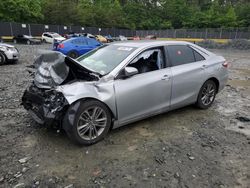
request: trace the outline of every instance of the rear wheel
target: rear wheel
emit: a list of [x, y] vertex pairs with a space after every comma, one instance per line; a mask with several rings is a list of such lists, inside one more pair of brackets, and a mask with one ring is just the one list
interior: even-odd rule
[[1, 52], [0, 53], [0, 65], [1, 65], [5, 64], [6, 60], [6, 59], [5, 55]]
[[199, 93], [196, 105], [200, 108], [202, 109], [206, 109], [210, 107], [214, 101], [217, 91], [217, 88], [215, 82], [211, 80], [209, 80], [205, 82], [201, 88]]
[[[64, 124], [63, 126], [69, 137], [78, 144], [89, 145], [96, 143], [102, 139], [106, 136], [111, 126], [111, 115], [109, 109], [102, 103], [98, 101], [94, 100], [90, 100], [88, 101], [79, 101], [79, 103], [70, 107], [68, 111], [65, 116], [64, 123], [67, 123], [67, 125]], [[78, 106], [78, 109], [76, 110], [76, 106]]]
[[79, 57], [78, 53], [74, 51], [70, 51], [67, 55], [72, 58], [74, 59], [78, 57]]

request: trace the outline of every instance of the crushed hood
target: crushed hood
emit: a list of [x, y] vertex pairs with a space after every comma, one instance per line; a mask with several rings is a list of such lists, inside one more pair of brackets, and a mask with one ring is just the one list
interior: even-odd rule
[[82, 66], [74, 60], [66, 56], [59, 52], [43, 50], [39, 52], [40, 54], [35, 60], [34, 65], [36, 69], [35, 74], [34, 83], [37, 87], [46, 89], [53, 88], [57, 87], [58, 86], [74, 80], [78, 80], [89, 81], [97, 80], [100, 78], [95, 73], [88, 69]]
[[61, 84], [67, 77], [69, 72], [69, 68], [66, 65], [64, 61], [65, 61], [65, 56], [60, 53], [51, 51], [44, 51], [35, 61], [34, 65], [37, 70], [35, 74], [35, 77], [34, 82], [37, 87], [42, 88], [49, 88], [54, 87]]

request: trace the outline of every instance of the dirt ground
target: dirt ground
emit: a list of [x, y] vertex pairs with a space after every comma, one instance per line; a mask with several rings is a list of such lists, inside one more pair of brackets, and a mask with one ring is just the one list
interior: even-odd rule
[[29, 75], [27, 66], [33, 64], [34, 55], [38, 49], [49, 49], [49, 45], [28, 46], [24, 45], [16, 45], [22, 55], [20, 61], [16, 64], [9, 64], [0, 67], [0, 187], [52, 187], [65, 187], [69, 188], [76, 187], [184, 187], [205, 187], [212, 188], [236, 187], [250, 188], [250, 122], [247, 121], [250, 116], [250, 51], [224, 50], [212, 50], [226, 57], [232, 64], [230, 68], [230, 79], [226, 88], [218, 94], [213, 106], [207, 110], [200, 110], [191, 106], [160, 115], [114, 130], [102, 141], [95, 145], [87, 147], [80, 147], [72, 143], [65, 134], [54, 129], [49, 129], [35, 124], [20, 104], [20, 100], [24, 90], [32, 79]]

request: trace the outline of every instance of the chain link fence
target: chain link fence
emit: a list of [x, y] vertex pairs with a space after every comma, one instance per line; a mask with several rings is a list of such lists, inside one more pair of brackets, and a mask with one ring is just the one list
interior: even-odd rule
[[137, 36], [143, 37], [147, 35], [156, 35], [157, 37], [164, 38], [192, 38], [213, 39], [250, 39], [250, 28], [207, 28], [205, 29], [178, 29], [158, 30], [137, 30], [136, 33]]
[[130, 37], [135, 36], [144, 37], [148, 35], [155, 35], [160, 38], [191, 38], [214, 39], [250, 39], [250, 28], [218, 28], [196, 29], [178, 29], [156, 30], [131, 30], [127, 29], [107, 28], [90, 27], [74, 26], [53, 25], [33, 24], [26, 24], [10, 22], [0, 22], [0, 36], [15, 36], [21, 34], [31, 35], [36, 36], [41, 36], [43, 32], [56, 32], [60, 34], [65, 34], [70, 32], [83, 33], [90, 33], [95, 35], [97, 34], [106, 35], [110, 35], [116, 37], [120, 35], [125, 35], [123, 36]]

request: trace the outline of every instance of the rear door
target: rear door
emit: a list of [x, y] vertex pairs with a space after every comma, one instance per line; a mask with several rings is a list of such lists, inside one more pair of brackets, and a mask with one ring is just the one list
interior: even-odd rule
[[165, 66], [164, 50], [162, 46], [161, 48], [157, 48], [146, 50], [136, 57], [128, 66], [134, 67], [138, 69], [139, 73], [131, 77], [125, 78], [116, 79], [114, 83], [116, 98], [117, 110], [119, 122], [120, 125], [127, 123], [134, 120], [143, 118], [147, 116], [162, 112], [168, 110], [170, 104], [171, 86], [171, 71], [170, 67]]
[[93, 49], [89, 47], [88, 43], [86, 38], [80, 37], [82, 38], [78, 38], [76, 39], [76, 43], [75, 47], [76, 49], [79, 53], [79, 55], [82, 55], [91, 50]]
[[207, 78], [205, 68], [205, 58], [200, 54], [189, 46], [187, 45], [168, 45], [167, 47], [168, 57], [170, 61], [171, 65], [172, 75], [172, 87], [171, 104], [171, 108], [175, 108], [196, 102], [199, 91], [201, 87]]

